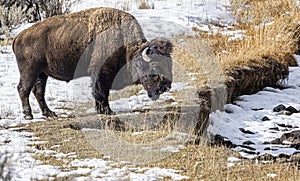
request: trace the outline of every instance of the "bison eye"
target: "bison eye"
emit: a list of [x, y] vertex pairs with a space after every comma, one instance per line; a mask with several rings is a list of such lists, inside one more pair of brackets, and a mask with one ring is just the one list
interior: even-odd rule
[[158, 75], [154, 75], [153, 78], [154, 81], [158, 81], [160, 77]]

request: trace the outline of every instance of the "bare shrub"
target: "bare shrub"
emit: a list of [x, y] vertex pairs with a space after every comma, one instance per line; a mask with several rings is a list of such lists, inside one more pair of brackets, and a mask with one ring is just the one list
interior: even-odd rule
[[52, 17], [50, 16], [65, 14], [70, 12], [70, 7], [75, 3], [79, 2], [81, 0], [24, 0], [13, 0], [9, 1], [5, 0], [0, 0], [0, 34], [5, 34], [7, 38], [9, 32], [13, 29], [19, 27], [17, 26], [23, 23], [40, 21], [45, 18]]
[[[229, 36], [223, 35], [222, 32], [213, 34], [208, 34], [205, 32], [198, 31], [198, 35], [203, 39], [207, 40], [210, 45], [212, 46], [217, 58], [221, 63], [225, 69], [239, 65], [245, 65], [254, 61], [258, 63], [263, 64], [266, 59], [263, 57], [268, 57], [286, 63], [288, 57], [290, 57], [297, 49], [297, 42], [299, 35], [296, 38], [295, 34], [300, 31], [298, 25], [300, 14], [298, 7], [295, 6], [293, 1], [283, 0], [274, 0], [268, 4], [269, 1], [261, 1], [257, 0], [251, 2], [250, 8], [239, 9], [234, 11], [239, 12], [239, 25], [234, 29], [242, 32], [243, 39], [233, 39]], [[251, 1], [245, 1], [247, 5]], [[245, 7], [245, 4], [241, 5]], [[275, 7], [277, 8], [270, 8]]]
[[18, 6], [15, 4], [13, 4], [13, 5], [9, 7], [5, 6], [0, 6], [0, 34], [5, 34], [6, 37], [8, 37], [8, 34], [12, 29], [17, 27], [17, 25], [25, 21], [27, 13], [26, 12], [24, 7]]
[[0, 180], [11, 180], [11, 170], [9, 169], [4, 169], [8, 167], [9, 167], [9, 158], [11, 157], [7, 152], [3, 154], [1, 154], [0, 159]]
[[154, 9], [154, 5], [152, 3], [152, 5], [147, 1], [149, 0], [139, 0], [138, 2], [137, 0], [138, 8], [141, 9]]

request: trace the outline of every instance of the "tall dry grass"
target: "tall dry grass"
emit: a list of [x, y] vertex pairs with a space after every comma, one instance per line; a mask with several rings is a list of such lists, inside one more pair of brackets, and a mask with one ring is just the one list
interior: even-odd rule
[[241, 39], [235, 39], [228, 35], [224, 35], [221, 30], [219, 33], [212, 34], [208, 34], [205, 32], [198, 31], [198, 35], [209, 43], [212, 47], [219, 61], [224, 69], [229, 69], [234, 66], [245, 65], [252, 62], [259, 63], [264, 63], [264, 60], [271, 58], [287, 64], [287, 62], [292, 55], [292, 54], [296, 52], [298, 48], [297, 42], [299, 38], [299, 25], [300, 15], [299, 10], [294, 1], [286, 0], [273, 0], [269, 1], [261, 0], [256, 0], [252, 1], [235, 1], [234, 11], [238, 19], [238, 24], [233, 30], [241, 30]]

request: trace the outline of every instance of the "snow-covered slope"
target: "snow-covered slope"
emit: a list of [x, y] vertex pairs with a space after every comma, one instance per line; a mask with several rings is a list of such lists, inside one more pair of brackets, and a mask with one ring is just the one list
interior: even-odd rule
[[[288, 79], [283, 82], [285, 89], [267, 87], [255, 94], [251, 95], [245, 95], [238, 97], [234, 103], [225, 105], [225, 112], [217, 111], [210, 115], [211, 123], [208, 129], [208, 131], [216, 135], [221, 135], [229, 140], [238, 147], [234, 148], [244, 156], [250, 158], [260, 155], [269, 154], [275, 156], [282, 154], [283, 155], [289, 155], [299, 152], [292, 144], [294, 143], [286, 141], [281, 144], [280, 143], [274, 144], [269, 143], [281, 137], [283, 133], [290, 133], [288, 132], [299, 130], [300, 113], [289, 114], [288, 112], [282, 111], [276, 112], [273, 108], [281, 104], [286, 107], [293, 106], [298, 112], [300, 109], [300, 101], [299, 97], [300, 93], [300, 67], [290, 67], [290, 74]], [[300, 57], [296, 56], [299, 62], [300, 64]]]

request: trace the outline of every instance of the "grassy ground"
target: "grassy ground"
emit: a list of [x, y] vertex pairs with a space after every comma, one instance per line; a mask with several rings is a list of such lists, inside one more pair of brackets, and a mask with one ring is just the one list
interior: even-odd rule
[[298, 50], [299, 28], [298, 22], [300, 17], [299, 10], [295, 4], [295, 1], [285, 0], [273, 0], [269, 1], [261, 0], [246, 1], [236, 0], [232, 0], [234, 5], [232, 10], [235, 12], [238, 19], [238, 25], [231, 29], [232, 30], [243, 32], [242, 35], [243, 39], [233, 39], [228, 35], [224, 35], [222, 31], [213, 33], [198, 31], [198, 35], [201, 39], [205, 40], [210, 44], [222, 66], [225, 69], [230, 69], [233, 67], [246, 65], [251, 61], [255, 61], [260, 64], [264, 63], [264, 57], [271, 57], [276, 60], [277, 60], [287, 64], [289, 60], [292, 65], [296, 63], [289, 57]]
[[[237, 153], [223, 146], [212, 146], [203, 144], [199, 145], [190, 145], [178, 152], [165, 159], [152, 163], [137, 165], [143, 167], [158, 167], [182, 170], [181, 174], [188, 176], [193, 180], [299, 180], [300, 178], [297, 162], [284, 162], [284, 160], [277, 159], [276, 161], [268, 162], [242, 159], [230, 166], [228, 159], [230, 157], [239, 157]], [[42, 140], [47, 140], [48, 142], [42, 145], [36, 145], [36, 148], [43, 150], [53, 150], [58, 152], [67, 153], [75, 152], [78, 158], [103, 158], [103, 155], [96, 150], [94, 148], [85, 138], [81, 131], [74, 129], [76, 121], [72, 119], [68, 119], [63, 121], [54, 120], [37, 123], [32, 123], [26, 128], [32, 131]], [[59, 166], [67, 164], [66, 160], [62, 161], [50, 156], [40, 155], [35, 158], [41, 160], [46, 164], [58, 165]], [[67, 158], [70, 162], [75, 158]], [[55, 145], [61, 145], [60, 147], [56, 147]], [[272, 174], [277, 174], [272, 178]]]
[[[266, 66], [266, 61], [271, 59], [286, 64], [291, 64], [296, 63], [288, 58], [297, 50], [299, 12], [292, 3], [292, 1], [284, 0], [275, 0], [267, 1], [259, 0], [249, 1], [233, 0], [234, 10], [239, 18], [240, 24], [233, 29], [236, 30], [244, 30], [244, 39], [228, 41], [230, 37], [222, 35], [221, 32], [213, 34], [197, 30], [199, 40], [205, 40], [211, 47], [216, 59], [220, 63], [222, 71], [231, 70], [251, 64]], [[180, 174], [189, 176], [193, 180], [300, 180], [300, 173], [298, 169], [297, 160], [289, 162], [285, 160], [276, 159], [276, 161], [268, 162], [260, 160], [254, 160], [242, 159], [230, 166], [228, 158], [234, 156], [239, 158], [238, 154], [223, 146], [212, 146], [204, 143], [199, 145], [192, 144], [167, 158], [153, 163], [144, 164], [139, 166], [161, 167], [177, 169], [184, 171]], [[103, 158], [103, 154], [95, 150], [93, 146], [88, 142], [82, 132], [78, 128], [74, 117], [61, 120], [48, 120], [44, 122], [32, 123], [26, 127], [42, 140], [47, 140], [47, 144], [35, 145], [36, 148], [42, 150], [52, 150], [64, 153], [76, 152], [77, 158]], [[182, 64], [186, 66], [188, 71], [194, 73], [204, 68], [189, 65], [195, 65], [193, 58], [189, 58], [190, 52], [186, 52], [179, 47], [178, 54], [172, 56], [182, 57]], [[67, 164], [51, 156], [39, 155], [35, 157], [47, 164], [60, 165]], [[211, 85], [206, 76], [199, 74], [197, 78], [198, 82], [199, 88]], [[128, 95], [136, 94], [140, 88], [134, 88], [130, 89]], [[126, 132], [118, 132], [116, 134], [126, 138]], [[142, 135], [146, 137], [152, 137], [151, 132]], [[249, 82], [253, 82], [257, 78], [249, 77]], [[222, 77], [217, 70], [218, 76], [216, 83]], [[127, 137], [129, 142], [136, 138]], [[248, 5], [252, 8], [242, 8]], [[73, 158], [68, 158], [69, 163]], [[176, 76], [180, 77], [180, 71]], [[110, 99], [118, 99], [119, 97], [112, 98]], [[208, 61], [203, 58], [203, 62]], [[210, 71], [216, 75], [216, 72]], [[132, 141], [141, 141], [137, 139]]]

